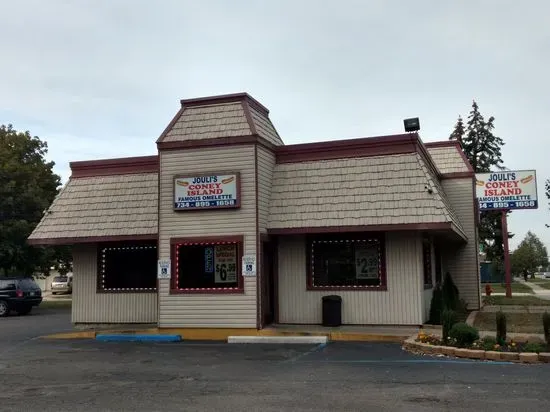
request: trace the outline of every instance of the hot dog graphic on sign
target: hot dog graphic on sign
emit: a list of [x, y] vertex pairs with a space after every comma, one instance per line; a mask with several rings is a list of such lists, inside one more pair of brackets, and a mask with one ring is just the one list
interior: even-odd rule
[[174, 210], [180, 210], [205, 209], [228, 208], [235, 208], [239, 207], [239, 173], [230, 174], [214, 174], [195, 176], [176, 176], [174, 179]]
[[536, 183], [536, 170], [525, 170], [523, 171], [505, 171], [476, 174], [476, 195], [481, 210], [503, 210], [534, 209], [538, 208], [537, 190]]

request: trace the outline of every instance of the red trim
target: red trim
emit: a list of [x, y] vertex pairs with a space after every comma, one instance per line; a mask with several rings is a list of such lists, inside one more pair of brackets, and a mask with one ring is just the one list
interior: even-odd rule
[[244, 102], [241, 102], [245, 115], [248, 124], [252, 135], [259, 135], [257, 131], [256, 126], [253, 120], [250, 108], [247, 103], [247, 102], [242, 101]]
[[313, 283], [312, 246], [312, 241], [327, 240], [347, 240], [351, 241], [356, 240], [365, 240], [365, 234], [359, 233], [348, 233], [344, 236], [311, 236], [306, 239], [306, 245], [307, 249], [306, 256], [306, 271], [307, 275], [306, 288], [307, 291], [387, 291], [387, 274], [386, 263], [385, 240], [384, 234], [377, 233], [376, 235], [366, 236], [370, 239], [375, 239], [378, 241], [380, 258], [380, 286], [314, 286]]
[[[172, 179], [172, 205], [173, 211], [179, 213], [184, 212], [203, 211], [225, 209], [239, 209], [241, 206], [241, 179], [240, 172], [228, 171], [223, 171], [219, 172], [199, 173], [191, 173], [174, 175]], [[187, 209], [180, 209], [176, 208], [174, 204], [175, 184], [175, 180], [179, 178], [196, 177], [209, 176], [213, 175], [235, 175], [237, 180], [236, 185], [236, 189], [237, 195], [236, 204], [231, 206], [221, 206], [203, 207], [199, 207]]]
[[147, 156], [122, 158], [104, 159], [89, 161], [79, 161], [70, 163], [70, 167], [72, 172], [71, 177], [77, 178], [97, 176], [118, 175], [125, 174], [148, 173], [158, 172], [159, 168], [159, 163], [158, 156]]
[[268, 229], [269, 234], [281, 235], [300, 234], [333, 233], [350, 232], [375, 232], [398, 231], [406, 231], [413, 230], [417, 231], [428, 230], [452, 230], [452, 223], [424, 223], [416, 224], [413, 223], [409, 224], [392, 224], [380, 225], [346, 226], [322, 227], [310, 227], [290, 228]]
[[159, 151], [207, 148], [212, 148], [228, 146], [247, 145], [259, 144], [271, 151], [275, 150], [276, 146], [264, 139], [256, 135], [248, 135], [244, 136], [225, 137], [210, 139], [192, 140], [168, 142], [160, 142], [156, 144]]
[[460, 143], [457, 142], [457, 149], [459, 153], [467, 167], [470, 173], [471, 172], [473, 175], [475, 172], [471, 164], [464, 153], [461, 146], [460, 147]]
[[108, 242], [136, 241], [147, 240], [158, 240], [158, 234], [152, 234], [150, 235], [125, 235], [103, 236], [74, 237], [39, 239], [28, 239], [28, 244], [33, 245], [65, 245], [89, 243]]
[[450, 173], [444, 173], [441, 175], [441, 179], [455, 179], [468, 178], [472, 178], [476, 175], [472, 172], [452, 172]]
[[446, 141], [426, 142], [423, 144], [428, 148], [448, 147], [451, 147], [456, 146], [456, 143], [460, 144], [455, 140], [448, 140]]
[[427, 167], [431, 168], [432, 171], [436, 177], [440, 177], [441, 173], [427, 149], [419, 137], [417, 141], [416, 142], [416, 146], [418, 154], [423, 157], [424, 161], [427, 163]]
[[197, 98], [185, 99], [180, 100], [181, 105], [185, 108], [190, 107], [203, 106], [216, 104], [231, 103], [236, 102], [245, 101], [252, 104], [255, 108], [261, 112], [266, 116], [269, 114], [269, 110], [258, 101], [245, 92], [240, 92], [242, 93], [238, 93], [201, 97]]
[[[244, 244], [244, 236], [238, 236], [208, 237], [170, 238], [170, 257], [172, 264], [172, 270], [170, 284], [170, 294], [244, 294], [244, 279], [242, 275], [242, 260]], [[234, 288], [203, 288], [199, 289], [193, 288], [185, 288], [183, 289], [177, 288], [178, 274], [178, 264], [176, 256], [176, 248], [181, 245], [191, 245], [194, 244], [206, 245], [219, 244], [237, 244], [237, 280], [238, 286]]]
[[182, 106], [178, 111], [163, 131], [159, 137], [156, 142], [157, 144], [163, 141], [164, 139], [168, 133], [173, 127], [177, 122], [181, 116], [184, 110]]
[[416, 151], [415, 142], [418, 138], [418, 134], [403, 134], [399, 135], [381, 136], [374, 137], [323, 142], [280, 146], [276, 146], [276, 163], [290, 163], [345, 158], [364, 157], [413, 153]]

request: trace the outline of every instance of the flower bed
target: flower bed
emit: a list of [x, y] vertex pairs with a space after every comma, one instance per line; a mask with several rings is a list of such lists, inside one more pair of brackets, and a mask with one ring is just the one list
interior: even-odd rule
[[404, 344], [404, 349], [413, 352], [428, 354], [439, 354], [464, 358], [492, 360], [518, 361], [528, 363], [535, 363], [539, 362], [550, 363], [550, 348], [546, 343], [532, 342], [515, 342], [511, 340], [502, 343], [498, 343], [495, 338], [488, 337], [477, 340], [470, 345], [458, 346], [456, 340], [449, 338], [445, 343], [439, 335], [427, 334], [421, 329], [417, 336], [414, 336], [406, 340]]

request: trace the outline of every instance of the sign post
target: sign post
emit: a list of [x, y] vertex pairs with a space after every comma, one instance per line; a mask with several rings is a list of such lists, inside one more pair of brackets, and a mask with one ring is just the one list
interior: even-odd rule
[[511, 268], [509, 252], [509, 244], [507, 224], [507, 212], [502, 210], [501, 215], [501, 223], [503, 240], [504, 256], [505, 273], [506, 293], [506, 297], [510, 298], [512, 297], [511, 282], [512, 281], [511, 276]]
[[505, 276], [506, 290], [506, 297], [512, 297], [511, 283], [512, 281], [507, 223], [507, 212], [511, 210], [515, 210], [538, 209], [538, 204], [536, 174], [536, 170], [523, 170], [519, 171], [502, 171], [476, 174], [476, 196], [479, 203], [480, 212], [501, 210], [501, 221], [504, 255]]

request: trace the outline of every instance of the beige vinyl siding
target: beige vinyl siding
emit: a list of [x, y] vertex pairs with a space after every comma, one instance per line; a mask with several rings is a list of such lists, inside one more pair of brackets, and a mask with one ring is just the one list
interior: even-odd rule
[[417, 325], [422, 323], [424, 315], [423, 311], [421, 246], [420, 237], [417, 233], [406, 233], [397, 232], [386, 234], [386, 243], [387, 291], [306, 291], [306, 239], [301, 236], [283, 237], [279, 238], [279, 319], [280, 323], [301, 324], [320, 324], [322, 320], [322, 296], [335, 294], [342, 297], [342, 320], [344, 324], [378, 324]]
[[158, 306], [157, 293], [97, 293], [97, 246], [91, 244], [75, 245], [73, 249], [73, 274], [72, 323], [156, 323], [158, 319], [157, 312]]
[[480, 301], [480, 287], [478, 257], [478, 245], [476, 220], [473, 200], [474, 196], [472, 178], [462, 178], [460, 179], [446, 179], [442, 181], [443, 186], [449, 200], [453, 208], [457, 214], [462, 224], [468, 238], [468, 243], [464, 245], [459, 245], [444, 249], [442, 251], [445, 263], [445, 270], [449, 271], [459, 290], [461, 297], [465, 299], [468, 304], [468, 308], [472, 310], [479, 309]]
[[269, 215], [269, 206], [271, 195], [271, 189], [274, 169], [275, 167], [275, 154], [269, 150], [259, 145], [258, 146], [257, 150], [258, 172], [258, 200], [259, 228], [261, 234], [267, 232], [267, 228]]
[[[170, 238], [226, 236], [244, 235], [244, 254], [256, 254], [256, 187], [254, 146], [246, 146], [218, 147], [211, 149], [195, 149], [161, 152], [160, 159], [159, 253], [161, 259], [170, 259]], [[245, 294], [170, 294], [170, 280], [160, 280], [160, 288], [159, 295], [160, 303], [159, 326], [164, 327], [256, 327], [256, 277], [245, 277], [244, 282]], [[240, 172], [241, 182], [241, 209], [173, 212], [173, 175], [212, 172], [228, 172]]]

